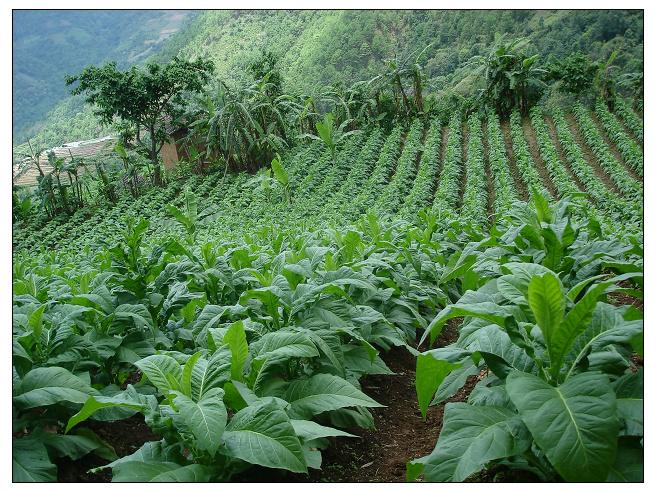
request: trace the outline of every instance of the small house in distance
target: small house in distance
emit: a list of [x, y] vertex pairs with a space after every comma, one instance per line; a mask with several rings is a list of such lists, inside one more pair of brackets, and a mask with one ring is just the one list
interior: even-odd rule
[[[200, 154], [204, 154], [206, 150], [206, 145], [196, 141], [191, 144], [188, 140], [189, 130], [185, 127], [177, 127], [167, 126], [168, 141], [163, 144], [160, 155], [165, 169], [170, 170], [175, 168], [181, 160], [190, 161], [191, 157], [188, 146], [192, 145]], [[204, 159], [203, 164], [206, 163]]]
[[[111, 154], [117, 138], [113, 136], [107, 136], [90, 140], [67, 143], [43, 152], [40, 154], [39, 164], [45, 174], [52, 171], [52, 167], [49, 162], [48, 154], [53, 151], [56, 157], [67, 158], [71, 157], [78, 158], [87, 158], [98, 157]], [[37, 167], [27, 159], [21, 162], [13, 164], [12, 175], [14, 185], [24, 186], [29, 187], [37, 185], [37, 178], [39, 174]]]

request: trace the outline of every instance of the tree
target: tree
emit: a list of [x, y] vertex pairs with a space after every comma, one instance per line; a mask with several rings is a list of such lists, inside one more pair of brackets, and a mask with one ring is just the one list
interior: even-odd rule
[[485, 57], [473, 57], [471, 63], [479, 65], [484, 70], [485, 86], [482, 95], [485, 102], [494, 107], [497, 113], [502, 117], [507, 117], [516, 106], [522, 114], [528, 114], [528, 110], [540, 99], [546, 87], [544, 80], [547, 71], [537, 65], [539, 55], [527, 56], [524, 50], [527, 41], [523, 39], [518, 39], [508, 42], [501, 38], [496, 42], [492, 51]]
[[606, 61], [598, 63], [598, 69], [594, 81], [598, 97], [605, 101], [611, 111], [614, 109], [614, 105], [617, 94], [616, 86], [617, 82], [614, 73], [618, 68], [614, 63], [620, 51], [614, 50]]
[[[72, 95], [86, 94], [86, 102], [95, 106], [95, 113], [104, 125], [110, 125], [116, 117], [133, 128], [138, 148], [151, 160], [154, 166], [154, 180], [157, 185], [162, 183], [159, 154], [163, 145], [167, 140], [166, 122], [180, 116], [185, 93], [198, 93], [209, 80], [214, 67], [211, 61], [200, 59], [191, 62], [174, 57], [170, 62], [164, 65], [149, 63], [143, 68], [134, 66], [128, 70], [122, 71], [118, 69], [115, 62], [108, 63], [100, 67], [90, 66], [84, 69], [80, 74], [65, 77], [67, 87], [79, 82], [71, 91]], [[148, 140], [141, 137], [144, 132]]]
[[598, 64], [591, 62], [587, 56], [579, 51], [571, 54], [563, 59], [553, 59], [548, 63], [547, 68], [549, 73], [548, 77], [552, 80], [561, 82], [561, 91], [572, 94], [578, 95], [591, 89], [593, 85], [598, 68]]

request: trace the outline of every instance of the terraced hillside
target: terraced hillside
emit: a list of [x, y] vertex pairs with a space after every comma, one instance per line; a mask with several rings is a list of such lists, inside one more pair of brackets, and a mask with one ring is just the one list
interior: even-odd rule
[[185, 182], [176, 182], [163, 189], [154, 189], [136, 200], [125, 197], [110, 211], [98, 211], [100, 219], [88, 220], [89, 210], [81, 210], [71, 217], [60, 217], [44, 228], [42, 222], [20, 223], [14, 227], [15, 253], [34, 253], [34, 248], [56, 248], [59, 253], [79, 251], [81, 247], [94, 245], [99, 234], [108, 242], [123, 230], [129, 220], [142, 217], [149, 221], [152, 242], [177, 232], [179, 227], [164, 210], [163, 204], [182, 205], [187, 189], [196, 195], [207, 217], [198, 225], [200, 238], [236, 237], [263, 224], [285, 228], [301, 226], [308, 229], [353, 222], [360, 214], [372, 211], [379, 215], [393, 215], [414, 221], [419, 210], [428, 207], [442, 216], [461, 217], [487, 227], [498, 220], [518, 196], [526, 200], [533, 189], [554, 200], [570, 194], [585, 194], [589, 207], [611, 223], [616, 220], [640, 223], [642, 212], [642, 153], [635, 136], [619, 122], [627, 118], [626, 108], [617, 116], [599, 107], [594, 114], [578, 106], [573, 114], [565, 116], [560, 110], [549, 116], [538, 108], [523, 122], [516, 113], [508, 123], [500, 124], [495, 116], [483, 118], [454, 115], [448, 127], [441, 128], [437, 121], [424, 124], [418, 120], [407, 129], [399, 128], [386, 137], [378, 130], [353, 137], [339, 153], [334, 163], [318, 143], [299, 146], [283, 158], [291, 178], [293, 191], [291, 204], [281, 199], [279, 190], [261, 191], [247, 184], [249, 175], [227, 175], [194, 176]]
[[14, 224], [13, 305], [13, 472], [15, 481], [401, 481], [528, 480], [551, 481], [642, 481], [643, 474], [642, 174], [642, 121], [624, 105], [615, 113], [576, 106], [574, 112], [533, 110], [528, 118], [454, 114], [444, 128], [438, 121], [415, 120], [386, 134], [378, 128], [349, 136], [334, 154], [317, 142], [301, 145], [282, 156], [282, 168], [255, 176], [246, 173], [198, 175], [147, 191], [137, 199], [125, 195], [111, 209], [86, 209], [45, 222], [36, 218]]

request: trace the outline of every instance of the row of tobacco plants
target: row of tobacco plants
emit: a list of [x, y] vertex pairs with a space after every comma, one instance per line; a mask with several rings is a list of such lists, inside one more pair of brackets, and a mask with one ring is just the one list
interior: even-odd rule
[[[298, 474], [321, 466], [321, 453], [334, 437], [354, 439], [353, 429], [374, 426], [370, 409], [381, 405], [361, 391], [359, 380], [369, 374], [391, 374], [380, 353], [399, 345], [417, 355], [417, 395], [421, 411], [452, 396], [472, 374], [485, 374], [466, 402], [446, 404], [444, 426], [432, 454], [408, 464], [408, 480], [460, 481], [485, 468], [523, 469], [543, 480], [640, 480], [642, 476], [642, 312], [630, 305], [617, 306], [618, 296], [642, 297], [642, 237], [603, 233], [600, 223], [575, 201], [564, 200], [552, 206], [538, 194], [531, 203], [516, 202], [489, 234], [466, 221], [452, 220], [424, 210], [414, 225], [404, 220], [380, 219], [371, 213], [352, 224], [330, 229], [260, 227], [236, 239], [206, 240], [197, 231], [198, 202], [187, 191], [181, 207], [167, 207], [180, 226], [147, 243], [148, 220], [133, 220], [109, 245], [70, 254], [15, 257], [13, 291], [13, 477], [15, 481], [54, 481], [61, 458], [78, 459], [92, 452], [105, 459], [115, 481], [228, 481], [257, 465]], [[130, 456], [120, 456], [91, 429], [140, 414], [159, 440], [148, 442]], [[457, 343], [422, 352], [436, 338], [447, 319], [464, 316]], [[278, 212], [290, 209], [283, 186], [276, 188]], [[295, 180], [278, 168], [278, 181]]]

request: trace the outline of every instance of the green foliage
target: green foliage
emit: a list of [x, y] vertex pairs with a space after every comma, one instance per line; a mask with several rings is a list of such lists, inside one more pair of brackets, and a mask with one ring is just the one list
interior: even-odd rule
[[526, 115], [529, 109], [539, 101], [546, 88], [545, 80], [547, 75], [547, 70], [539, 66], [539, 53], [529, 56], [526, 51], [527, 40], [522, 38], [507, 42], [504, 38], [500, 38], [487, 56], [474, 59], [472, 63], [479, 63], [484, 70], [485, 87], [481, 94], [481, 99], [487, 104], [494, 108], [501, 118], [508, 117], [513, 110], [518, 110], [521, 114]]
[[[168, 138], [165, 122], [167, 117], [174, 119], [179, 115], [184, 93], [199, 92], [208, 81], [214, 67], [212, 62], [201, 59], [191, 62], [175, 57], [165, 65], [149, 62], [144, 69], [135, 67], [125, 71], [120, 71], [114, 61], [100, 67], [90, 66], [77, 75], [65, 77], [66, 85], [78, 84], [70, 90], [73, 95], [85, 94], [87, 103], [94, 106], [95, 113], [103, 124], [109, 125], [117, 118], [133, 127], [136, 142], [154, 164], [155, 182], [161, 184], [161, 173], [158, 161], [158, 157], [163, 144]], [[143, 142], [141, 136], [143, 131], [149, 138], [150, 142]]]
[[598, 65], [594, 63], [583, 53], [579, 52], [575, 52], [563, 59], [550, 59], [546, 68], [549, 73], [549, 79], [561, 82], [561, 90], [568, 93], [579, 95], [592, 89], [596, 74], [599, 69]]
[[[529, 471], [543, 480], [592, 481], [616, 480], [618, 475], [610, 472], [614, 466], [625, 466], [622, 444], [627, 434], [639, 440], [639, 425], [635, 429], [619, 404], [619, 383], [633, 377], [628, 360], [633, 349], [633, 338], [643, 330], [641, 315], [631, 308], [614, 306], [606, 302], [608, 293], [622, 289], [620, 282], [642, 282], [642, 274], [638, 270], [607, 278], [605, 266], [625, 255], [602, 241], [597, 243], [602, 249], [596, 259], [590, 258], [589, 252], [595, 241], [585, 245], [591, 223], [573, 223], [565, 201], [546, 208], [535, 198], [532, 210], [514, 218], [514, 228], [532, 242], [542, 236], [546, 253], [538, 260], [516, 262], [533, 247], [521, 241], [505, 245], [503, 255], [492, 260], [481, 248], [470, 268], [499, 272], [475, 290], [469, 290], [454, 304], [444, 308], [430, 324], [424, 337], [433, 340], [447, 319], [465, 316], [458, 340], [449, 346], [424, 352], [417, 360], [417, 393], [422, 413], [450, 375], [467, 370], [467, 360], [489, 373], [478, 382], [467, 403], [451, 403], [446, 405], [443, 428], [433, 453], [409, 464], [408, 477], [412, 479], [422, 472], [428, 481], [460, 481], [494, 463]], [[499, 230], [498, 240], [507, 241], [510, 237]], [[634, 472], [628, 467], [625, 479], [631, 480]], [[490, 260], [498, 263], [498, 269], [489, 267]]]

